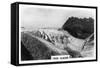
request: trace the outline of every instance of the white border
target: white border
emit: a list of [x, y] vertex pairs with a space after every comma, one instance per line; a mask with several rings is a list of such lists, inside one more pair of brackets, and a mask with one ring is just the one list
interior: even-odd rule
[[[91, 58], [89, 57], [89, 58], [70, 58], [70, 59], [66, 59], [66, 60], [65, 59], [64, 60], [62, 59], [62, 60], [29, 60], [29, 61], [21, 61], [21, 45], [20, 45], [20, 41], [21, 41], [21, 28], [20, 27], [21, 27], [21, 8], [22, 6], [27, 6], [27, 7], [35, 7], [35, 8], [52, 8], [52, 9], [55, 9], [55, 6], [26, 5], [24, 4], [24, 5], [19, 4], [19, 64], [27, 64], [28, 63], [62, 62], [62, 61], [95, 60], [96, 59], [96, 50], [94, 50], [95, 51], [94, 54], [95, 54], [95, 56]], [[96, 47], [96, 34], [95, 33], [96, 33], [96, 21], [94, 22], [94, 36], [95, 38], [94, 39], [95, 44], [94, 43], [95, 47]], [[67, 7], [68, 9], [88, 9], [88, 8], [75, 8], [75, 7]], [[66, 9], [66, 7], [56, 7], [56, 9]], [[96, 20], [96, 17], [95, 17], [95, 20]], [[96, 10], [96, 9], [95, 9]], [[95, 14], [96, 14], [96, 13]], [[96, 16], [96, 15], [95, 15]], [[96, 48], [95, 48], [96, 49]]]

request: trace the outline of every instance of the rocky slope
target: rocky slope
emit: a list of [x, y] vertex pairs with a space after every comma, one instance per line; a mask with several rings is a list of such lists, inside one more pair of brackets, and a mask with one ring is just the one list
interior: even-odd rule
[[[91, 44], [85, 44], [89, 46], [85, 46], [84, 49], [82, 49], [85, 42], [85, 40], [76, 38], [70, 35], [67, 31], [55, 29], [39, 29], [37, 30], [29, 31], [25, 31], [21, 33], [21, 42], [23, 47], [22, 48], [24, 47], [23, 51], [22, 49], [22, 54], [24, 53], [24, 55], [22, 55], [22, 61], [23, 60], [33, 60], [31, 59], [36, 60], [49, 59], [52, 57], [50, 56], [57, 55], [70, 55], [70, 58], [72, 58], [86, 57], [90, 56], [91, 58], [93, 51], [93, 47], [95, 47]], [[28, 54], [25, 55], [25, 53], [26, 53]], [[28, 52], [25, 52], [26, 51]], [[29, 58], [30, 56], [30, 59]], [[26, 59], [23, 59], [24, 58]]]

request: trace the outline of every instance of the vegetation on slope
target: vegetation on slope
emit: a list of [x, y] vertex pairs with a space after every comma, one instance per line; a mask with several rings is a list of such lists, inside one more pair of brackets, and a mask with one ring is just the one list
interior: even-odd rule
[[[53, 51], [47, 47], [46, 46], [46, 45], [37, 39], [32, 37], [29, 35], [25, 33], [23, 33], [21, 34], [21, 38], [22, 46], [21, 44], [22, 48], [24, 48], [22, 52], [22, 60], [27, 60], [29, 58], [30, 58], [29, 61], [31, 59], [32, 60], [36, 60], [49, 59], [51, 58], [51, 55], [58, 55], [58, 53]], [[29, 53], [31, 55], [26, 55]], [[27, 50], [27, 54], [24, 53], [26, 52]], [[25, 51], [25, 52], [24, 52], [24, 51]]]

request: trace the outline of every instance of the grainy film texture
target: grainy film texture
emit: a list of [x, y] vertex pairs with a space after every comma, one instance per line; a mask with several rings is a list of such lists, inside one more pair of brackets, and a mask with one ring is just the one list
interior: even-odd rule
[[74, 58], [74, 59], [78, 58], [82, 58], [83, 59], [89, 57], [87, 58], [95, 57], [96, 55], [95, 50], [96, 45], [95, 44], [95, 9], [81, 8], [70, 7], [62, 8], [64, 7], [59, 7], [41, 6], [36, 6], [20, 5], [20, 23], [21, 23], [20, 27], [21, 31], [21, 39], [20, 43], [21, 51], [21, 61], [38, 60], [57, 60], [61, 59], [65, 60]]

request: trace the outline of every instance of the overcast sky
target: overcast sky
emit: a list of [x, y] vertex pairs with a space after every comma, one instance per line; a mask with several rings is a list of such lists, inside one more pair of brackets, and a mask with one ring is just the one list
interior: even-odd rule
[[21, 27], [29, 28], [33, 29], [34, 28], [43, 28], [50, 27], [54, 28], [52, 27], [57, 28], [61, 28], [62, 26], [68, 18], [72, 16], [81, 18], [86, 17], [90, 17], [95, 18], [95, 9], [80, 8], [75, 8], [67, 7], [61, 8], [63, 7], [54, 7], [46, 6], [48, 7], [42, 6], [27, 5], [20, 5], [19, 19], [21, 23]]

